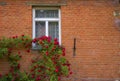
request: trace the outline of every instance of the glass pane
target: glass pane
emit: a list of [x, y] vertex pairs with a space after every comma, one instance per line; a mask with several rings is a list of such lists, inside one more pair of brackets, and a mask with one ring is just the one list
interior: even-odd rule
[[45, 22], [43, 22], [37, 21], [35, 24], [36, 29], [35, 33], [36, 31], [36, 37], [40, 37], [45, 35]]
[[35, 10], [35, 17], [38, 18], [58, 18], [58, 10]]
[[48, 27], [49, 31], [49, 35], [52, 39], [57, 38], [59, 41], [59, 31], [58, 22], [50, 22], [48, 23], [49, 29]]

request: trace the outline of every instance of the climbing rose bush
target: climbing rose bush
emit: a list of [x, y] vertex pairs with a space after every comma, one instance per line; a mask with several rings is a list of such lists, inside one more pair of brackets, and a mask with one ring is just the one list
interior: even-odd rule
[[[5, 75], [1, 75], [0, 73], [0, 81], [60, 81], [62, 77], [67, 77], [72, 74], [72, 72], [70, 68], [70, 64], [68, 60], [64, 57], [65, 55], [65, 49], [64, 47], [59, 45], [58, 39], [56, 37], [53, 41], [51, 38], [52, 37], [43, 36], [39, 38], [36, 38], [32, 40], [27, 37], [23, 35], [21, 36], [23, 37], [16, 37], [16, 36], [9, 39], [6, 39], [8, 43], [7, 44], [9, 45], [4, 46], [3, 38], [2, 40], [1, 38], [0, 44], [3, 44], [3, 46], [0, 46], [2, 48], [6, 48], [7, 50], [1, 51], [0, 49], [0, 56], [7, 56], [11, 65], [10, 72]], [[30, 66], [31, 68], [29, 73], [24, 72], [20, 72], [20, 67], [19, 60], [22, 58], [21, 53], [19, 50], [16, 55], [12, 54], [12, 48], [13, 50], [15, 46], [15, 49], [23, 46], [26, 51], [27, 52], [29, 53], [30, 51], [31, 45], [32, 47], [31, 43], [34, 43], [36, 46], [38, 50], [37, 51], [39, 52], [37, 57], [32, 59], [31, 58], [32, 65]], [[13, 46], [10, 45], [8, 44], [13, 44]], [[16, 40], [18, 41], [16, 44]], [[11, 41], [12, 39], [12, 43]]]
[[10, 67], [9, 72], [4, 75], [0, 74], [0, 81], [28, 81], [30, 80], [25, 80], [24, 75], [27, 75], [23, 72], [20, 72], [20, 68], [21, 66], [19, 62], [21, 60], [22, 56], [20, 49], [21, 51], [21, 47], [22, 49], [26, 49], [26, 53], [28, 49], [29, 51], [31, 47], [31, 45], [32, 39], [27, 36], [22, 35], [18, 37], [18, 36], [9, 37], [9, 38], [4, 37], [0, 39], [0, 58], [3, 59], [1, 58], [6, 57], [8, 59]]
[[61, 79], [61, 77], [68, 76], [70, 76], [68, 75], [73, 73], [70, 70], [70, 63], [66, 60], [64, 56], [65, 56], [65, 48], [59, 45], [59, 43], [57, 39], [56, 38], [53, 40], [52, 41], [50, 37], [42, 36], [44, 37], [37, 38], [33, 40], [33, 43], [35, 43], [40, 46], [40, 48], [39, 52], [40, 56], [35, 58], [35, 59], [32, 60], [31, 75], [30, 75], [32, 79], [34, 79], [36, 81], [47, 81], [45, 80], [54, 81], [60, 81]]

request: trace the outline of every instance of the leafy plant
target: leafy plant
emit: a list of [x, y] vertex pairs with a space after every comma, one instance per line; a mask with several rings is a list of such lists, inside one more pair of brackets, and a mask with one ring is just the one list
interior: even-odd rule
[[49, 37], [44, 36], [40, 38], [38, 38], [33, 40], [34, 43], [38, 43], [41, 47], [40, 51], [39, 52], [40, 56], [36, 58], [33, 60], [32, 61], [33, 65], [32, 63], [31, 74], [32, 74], [31, 77], [32, 78], [37, 81], [43, 81], [43, 80], [45, 81], [46, 79], [46, 78], [50, 80], [51, 81], [59, 81], [60, 79], [60, 77], [68, 76], [71, 73], [70, 68], [70, 63], [66, 60], [64, 56], [65, 56], [65, 48], [59, 45], [59, 43], [57, 39], [51, 40], [51, 38]]
[[[65, 49], [64, 47], [59, 45], [59, 43], [57, 39], [51, 40], [51, 38], [46, 36], [40, 37], [41, 38], [36, 38], [32, 40], [32, 39], [26, 36], [23, 35], [19, 37], [18, 36], [14, 36], [10, 38], [5, 38], [0, 39], [0, 58], [7, 57], [10, 64], [10, 68], [9, 73], [8, 73], [5, 75], [0, 75], [0, 81], [49, 81], [60, 81], [62, 76], [63, 77], [64, 77], [69, 75], [73, 73], [71, 72], [70, 68], [70, 64], [66, 58], [64, 57], [65, 55]], [[23, 72], [20, 71], [20, 66], [19, 60], [21, 60], [22, 56], [20, 51], [16, 51], [18, 50], [22, 50], [20, 49], [23, 48], [27, 50], [27, 52], [30, 52], [31, 44], [33, 43], [37, 44], [40, 49], [38, 50], [39, 52], [39, 56], [33, 59], [32, 58], [32, 63], [31, 68], [29, 73]]]
[[22, 72], [20, 72], [20, 65], [19, 61], [22, 57], [23, 56], [19, 53], [21, 52], [16, 50], [23, 48], [27, 49], [27, 50], [31, 48], [31, 41], [33, 40], [28, 37], [23, 35], [19, 37], [18, 36], [14, 36], [10, 38], [5, 38], [4, 36], [1, 40], [0, 38], [0, 58], [7, 57], [8, 60], [10, 64], [10, 68], [9, 73], [8, 73], [5, 75], [0, 75], [0, 81], [19, 81], [23, 76], [21, 78], [20, 74], [21, 76]]

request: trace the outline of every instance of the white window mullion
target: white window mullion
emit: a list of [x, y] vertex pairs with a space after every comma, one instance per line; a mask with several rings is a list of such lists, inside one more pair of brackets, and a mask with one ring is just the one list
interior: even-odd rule
[[[36, 35], [36, 34], [35, 30], [36, 32], [35, 24], [35, 9], [33, 9], [33, 20], [32, 27], [33, 25], [32, 29], [33, 33], [32, 35], [33, 39], [34, 39]], [[33, 48], [37, 45], [34, 43], [32, 43]]]
[[59, 20], [58, 24], [59, 28], [59, 43], [61, 46], [61, 13], [59, 8]]
[[46, 36], [48, 36], [48, 21], [46, 21]]
[[57, 18], [35, 18], [35, 21], [59, 21], [59, 19]]
[[32, 23], [33, 27], [33, 40], [35, 37], [35, 9], [33, 9], [33, 25]]

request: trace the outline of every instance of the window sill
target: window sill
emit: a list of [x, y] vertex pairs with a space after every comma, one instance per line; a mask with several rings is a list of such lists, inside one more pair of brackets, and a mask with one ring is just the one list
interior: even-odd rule
[[31, 50], [36, 51], [40, 51], [42, 49], [41, 45], [40, 47], [32, 47]]

